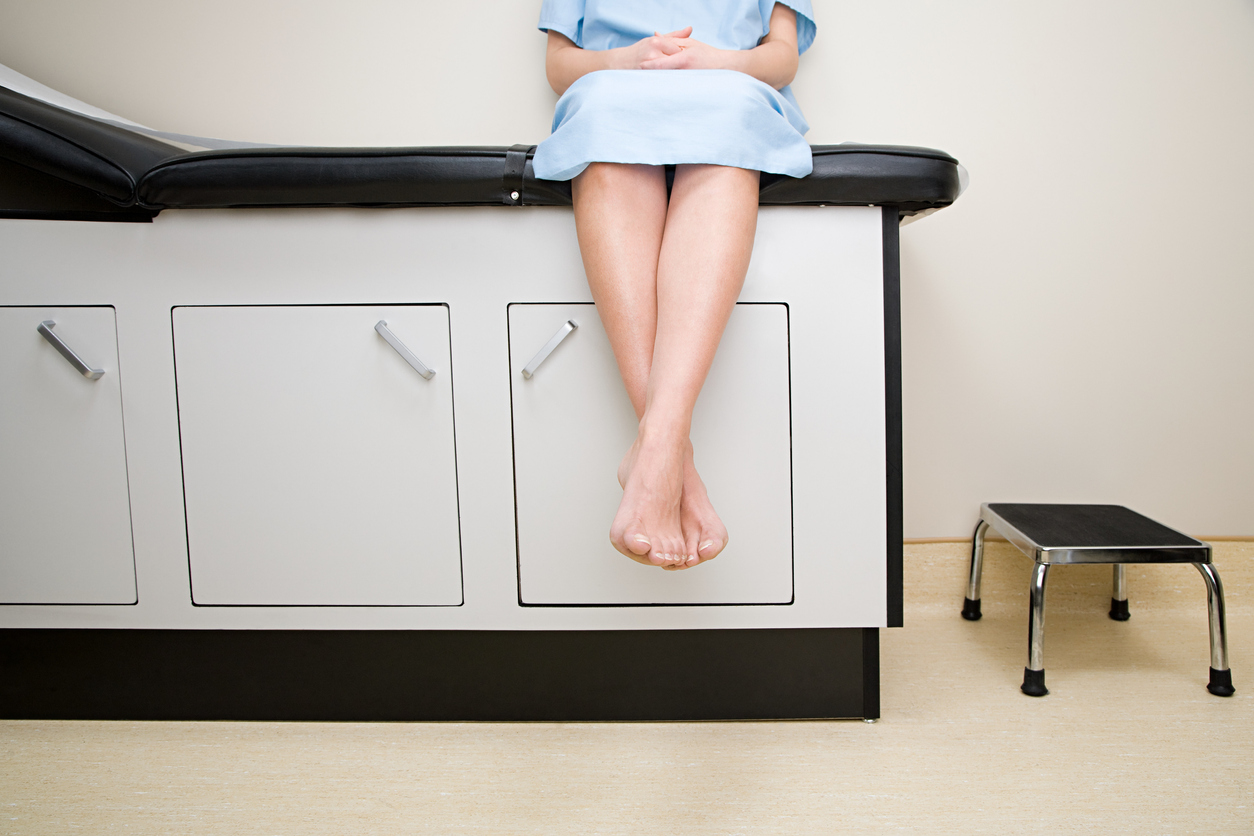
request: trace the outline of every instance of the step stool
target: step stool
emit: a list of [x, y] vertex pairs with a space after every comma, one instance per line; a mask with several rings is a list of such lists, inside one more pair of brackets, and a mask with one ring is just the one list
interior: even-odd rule
[[1048, 692], [1044, 682], [1043, 641], [1046, 578], [1052, 565], [1091, 564], [1113, 564], [1113, 588], [1110, 618], [1121, 622], [1129, 619], [1125, 563], [1191, 563], [1202, 575], [1207, 585], [1211, 651], [1209, 693], [1227, 697], [1235, 693], [1228, 664], [1223, 589], [1219, 575], [1213, 566], [1210, 546], [1119, 505], [983, 503], [973, 538], [969, 582], [962, 615], [971, 622], [981, 618], [980, 590], [985, 532], [990, 526], [1036, 562], [1030, 585], [1029, 653], [1021, 690], [1031, 696], [1045, 696]]

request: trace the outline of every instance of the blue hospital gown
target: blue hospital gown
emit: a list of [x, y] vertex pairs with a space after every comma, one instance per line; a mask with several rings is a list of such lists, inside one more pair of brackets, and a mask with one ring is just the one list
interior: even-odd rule
[[[692, 163], [717, 164], [800, 177], [812, 171], [812, 151], [802, 135], [810, 129], [788, 86], [779, 91], [746, 74], [730, 70], [603, 70], [582, 76], [558, 99], [551, 136], [536, 148], [533, 164], [537, 178], [568, 181], [594, 161], [658, 165]], [[601, 50], [629, 45], [649, 36], [693, 26], [692, 38], [722, 49], [751, 49], [767, 34], [774, 0], [544, 0], [538, 28], [563, 34], [582, 49]], [[783, 3], [797, 12], [798, 51], [804, 52], [814, 40], [815, 28], [810, 0], [787, 0]]]

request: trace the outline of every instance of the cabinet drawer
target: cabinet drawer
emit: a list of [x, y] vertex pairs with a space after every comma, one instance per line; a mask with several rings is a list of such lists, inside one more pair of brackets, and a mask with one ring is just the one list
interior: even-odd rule
[[[339, 306], [178, 307], [173, 312], [180, 431], [193, 601], [201, 605], [345, 605], [368, 606], [460, 605], [462, 592], [448, 307], [443, 305]], [[375, 328], [379, 321], [435, 374], [426, 380]]]
[[[692, 433], [696, 462], [714, 505], [729, 530], [729, 545], [717, 559], [684, 572], [667, 572], [629, 560], [611, 547], [607, 534], [623, 492], [615, 480], [618, 463], [636, 436], [636, 418], [622, 385], [613, 354], [593, 304], [513, 304], [509, 313], [520, 602], [542, 605], [789, 604], [793, 597], [790, 409], [787, 305], [779, 304], [737, 304], [694, 414]], [[570, 318], [579, 325], [527, 379], [521, 372], [542, 345]]]
[[[137, 601], [115, 319], [113, 307], [0, 307], [0, 492], [0, 604], [128, 604]], [[104, 372], [93, 380], [83, 374], [36, 330], [47, 321], [51, 332], [89, 367]]]

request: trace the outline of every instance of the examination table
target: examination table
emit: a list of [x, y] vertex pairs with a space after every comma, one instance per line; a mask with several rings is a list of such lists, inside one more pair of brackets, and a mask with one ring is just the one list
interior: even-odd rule
[[336, 148], [250, 146], [151, 131], [62, 97], [9, 71], [0, 98], [0, 716], [49, 718], [254, 719], [673, 720], [879, 716], [879, 630], [903, 622], [898, 224], [951, 204], [960, 192], [957, 161], [934, 149], [847, 144], [814, 147], [814, 173], [803, 179], [763, 175], [757, 239], [747, 279], [693, 420], [697, 463], [731, 538], [721, 557], [683, 573], [637, 565], [613, 551], [606, 534], [621, 494], [614, 473], [636, 424], [583, 276], [566, 183], [534, 179], [530, 147]]

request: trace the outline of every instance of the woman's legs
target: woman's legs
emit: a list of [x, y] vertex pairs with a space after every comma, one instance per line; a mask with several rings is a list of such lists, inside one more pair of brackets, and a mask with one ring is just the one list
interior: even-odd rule
[[692, 462], [690, 435], [692, 413], [728, 319], [740, 293], [751, 256], [757, 217], [759, 172], [730, 167], [706, 165], [680, 165], [676, 171], [658, 265], [657, 278], [658, 320], [641, 431], [628, 459], [630, 472], [616, 524], [626, 521], [630, 533], [632, 518], [647, 520], [649, 491], [633, 490], [633, 482], [646, 487], [679, 456], [689, 476], [684, 485], [683, 529], [685, 537], [682, 565], [693, 565], [718, 554], [726, 544], [728, 534], [711, 506]]
[[642, 562], [678, 569], [715, 556], [726, 545], [727, 533], [709, 502], [693, 462], [689, 435], [692, 411], [747, 270], [756, 225], [758, 172], [719, 166], [679, 166], [668, 207], [661, 168], [594, 163], [574, 183], [577, 228], [589, 283], [614, 350], [627, 391], [640, 419], [639, 436], [619, 468], [625, 496], [611, 528], [611, 539], [620, 551]]

